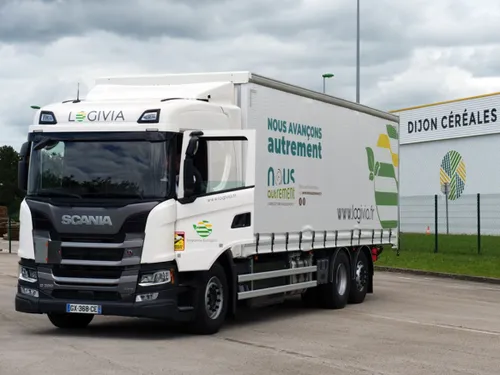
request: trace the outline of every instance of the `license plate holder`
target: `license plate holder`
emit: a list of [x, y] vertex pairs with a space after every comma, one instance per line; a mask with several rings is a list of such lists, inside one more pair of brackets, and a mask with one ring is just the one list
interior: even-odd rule
[[70, 303], [66, 304], [66, 312], [68, 313], [72, 313], [91, 314], [98, 315], [102, 314], [102, 307], [101, 305], [79, 304], [75, 304]]

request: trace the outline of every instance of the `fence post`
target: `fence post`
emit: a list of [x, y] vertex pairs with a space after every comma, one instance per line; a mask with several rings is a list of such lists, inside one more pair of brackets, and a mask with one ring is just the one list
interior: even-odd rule
[[435, 215], [435, 246], [434, 253], [437, 253], [438, 251], [438, 197], [437, 193], [434, 197]]
[[481, 252], [481, 223], [480, 204], [480, 193], [477, 193], [477, 238], [478, 254], [482, 253]]
[[11, 217], [8, 213], [8, 238], [9, 254], [13, 253], [12, 252], [12, 246], [11, 231]]

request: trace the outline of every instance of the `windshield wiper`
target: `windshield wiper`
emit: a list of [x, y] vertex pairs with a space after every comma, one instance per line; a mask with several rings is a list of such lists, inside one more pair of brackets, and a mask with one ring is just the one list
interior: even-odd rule
[[36, 194], [37, 196], [50, 197], [56, 196], [59, 197], [72, 197], [80, 199], [82, 199], [81, 195], [75, 193], [71, 193], [63, 190], [57, 189], [51, 188], [53, 189], [42, 189], [37, 191]]

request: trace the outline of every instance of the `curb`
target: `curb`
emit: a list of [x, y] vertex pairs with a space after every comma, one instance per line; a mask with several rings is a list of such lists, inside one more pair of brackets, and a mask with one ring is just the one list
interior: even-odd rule
[[500, 285], [500, 278], [494, 278], [477, 276], [473, 276], [457, 274], [445, 273], [412, 269], [401, 268], [397, 268], [384, 266], [374, 266], [374, 270], [377, 271], [395, 273], [409, 274], [425, 276], [432, 276], [442, 278], [452, 279], [466, 281], [494, 284]]

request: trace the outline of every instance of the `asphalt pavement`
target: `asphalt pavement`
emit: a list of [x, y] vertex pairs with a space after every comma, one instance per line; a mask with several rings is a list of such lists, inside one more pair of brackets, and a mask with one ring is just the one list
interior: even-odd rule
[[[5, 239], [0, 239], [0, 252], [8, 252], [9, 250], [9, 241], [3, 240]], [[11, 241], [10, 249], [14, 252], [17, 252], [18, 245], [18, 241]]]
[[336, 311], [302, 308], [297, 300], [281, 306], [245, 312], [234, 322], [229, 322], [217, 335], [201, 337], [185, 334], [166, 324], [148, 320], [99, 317], [84, 332], [66, 333], [54, 328], [45, 316], [21, 314], [13, 311], [17, 269], [17, 256], [3, 251], [0, 255], [0, 374], [36, 375], [69, 373], [73, 375], [192, 374], [214, 375], [279, 374], [427, 375], [465, 374], [496, 375], [500, 374], [500, 286], [425, 277], [377, 273], [375, 279], [375, 293], [368, 296], [364, 303]]

